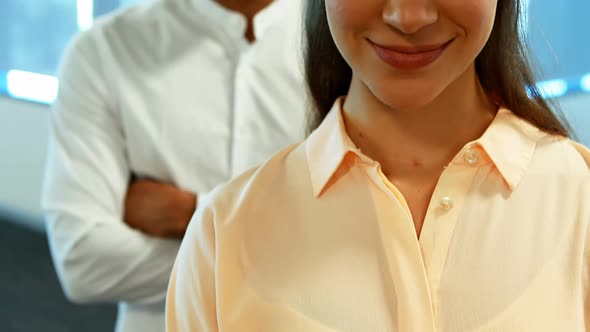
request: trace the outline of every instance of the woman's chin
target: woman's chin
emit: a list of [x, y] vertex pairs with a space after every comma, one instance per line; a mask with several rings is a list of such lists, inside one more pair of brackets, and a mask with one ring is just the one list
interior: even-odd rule
[[436, 97], [434, 96], [430, 97], [429, 95], [424, 93], [414, 94], [407, 94], [398, 93], [394, 94], [388, 94], [385, 96], [376, 96], [380, 101], [391, 109], [399, 111], [412, 111], [422, 109], [426, 107], [432, 103]]

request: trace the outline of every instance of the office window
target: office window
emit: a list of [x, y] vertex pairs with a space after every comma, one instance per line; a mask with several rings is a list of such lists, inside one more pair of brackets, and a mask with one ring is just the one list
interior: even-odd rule
[[77, 29], [76, 22], [76, 7], [71, 5], [72, 1], [66, 0], [40, 1], [36, 0], [8, 0], [0, 3], [0, 42], [3, 50], [0, 54], [0, 69], [17, 69], [46, 74], [53, 74], [59, 57], [66, 42]]
[[529, 4], [528, 33], [529, 42], [533, 55], [537, 58], [542, 70], [541, 79], [571, 78], [585, 73], [590, 72], [590, 38], [588, 34], [590, 30], [590, 0], [571, 0], [561, 1], [539, 0], [528, 0]]
[[8, 93], [14, 97], [43, 102], [51, 102], [57, 82], [54, 78], [55, 73], [64, 49], [73, 36], [79, 31], [90, 27], [95, 18], [120, 7], [128, 5], [139, 0], [1, 0], [0, 5], [0, 93]]

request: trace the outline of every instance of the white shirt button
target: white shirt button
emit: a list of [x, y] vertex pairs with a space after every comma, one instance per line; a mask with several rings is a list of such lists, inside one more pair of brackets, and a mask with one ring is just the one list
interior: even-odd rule
[[479, 158], [477, 153], [476, 151], [471, 149], [467, 149], [464, 154], [464, 161], [470, 165], [474, 165], [478, 162]]
[[452, 209], [453, 207], [453, 201], [451, 198], [447, 197], [443, 197], [440, 201], [439, 204], [440, 208], [445, 211], [448, 211]]

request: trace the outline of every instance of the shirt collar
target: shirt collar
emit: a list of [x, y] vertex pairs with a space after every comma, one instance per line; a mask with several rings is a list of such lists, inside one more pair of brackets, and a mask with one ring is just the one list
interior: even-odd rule
[[[512, 190], [516, 189], [528, 167], [533, 155], [538, 140], [542, 137], [547, 135], [531, 124], [517, 116], [506, 108], [500, 108], [489, 127], [479, 139], [466, 145], [464, 149], [472, 148], [478, 146], [493, 163], [507, 185]], [[306, 144], [306, 151], [313, 190], [316, 197], [321, 195], [329, 181], [349, 154], [356, 156], [356, 160], [371, 162], [354, 145], [347, 134], [342, 113], [343, 98], [339, 98], [319, 127], [308, 138]]]
[[342, 104], [345, 98], [339, 98], [320, 125], [309, 137], [306, 143], [306, 149], [312, 184], [315, 197], [319, 196], [330, 179], [342, 163], [348, 153], [354, 153], [360, 156], [360, 154], [350, 139], [346, 131], [342, 114]]
[[[215, 23], [218, 23], [219, 27], [226, 30], [233, 36], [239, 38], [243, 38], [247, 24], [246, 19], [242, 14], [229, 10], [222, 6], [214, 0], [189, 0], [194, 9]], [[286, 12], [285, 8], [287, 2], [295, 0], [274, 0], [271, 4], [258, 13], [254, 18], [254, 34], [257, 39], [262, 37], [274, 23], [280, 21], [280, 19]]]
[[479, 140], [474, 143], [480, 145], [500, 173], [511, 190], [516, 189], [527, 169], [533, 156], [538, 141], [543, 137], [548, 135], [540, 130], [536, 127], [525, 120], [519, 117], [506, 108], [501, 107], [495, 117], [491, 124]]

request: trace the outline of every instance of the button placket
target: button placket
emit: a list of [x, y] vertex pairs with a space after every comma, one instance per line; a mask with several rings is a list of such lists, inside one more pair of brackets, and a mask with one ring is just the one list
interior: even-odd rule
[[440, 298], [439, 294], [438, 289], [432, 289], [431, 293], [432, 299], [433, 311], [434, 321], [436, 329], [440, 329]]
[[[442, 175], [433, 194], [430, 208], [425, 221], [420, 240], [426, 265], [431, 293], [432, 308], [435, 319], [435, 323], [438, 329], [440, 323], [439, 318], [440, 303], [439, 292], [441, 276], [443, 272], [454, 231], [460, 216], [461, 206], [470, 187], [478, 167], [466, 167], [459, 162], [449, 165]], [[469, 153], [458, 157], [463, 158], [468, 165], [477, 165], [480, 160], [479, 156]], [[467, 159], [477, 161], [469, 163]]]
[[[416, 305], [403, 306], [403, 315], [399, 322], [406, 330], [417, 331], [436, 331], [436, 319], [432, 311], [432, 300], [430, 284], [425, 267], [425, 263], [421, 254], [420, 246], [417, 240], [414, 225], [409, 222], [411, 218], [406, 204], [401, 201], [403, 197], [396, 187], [389, 183], [382, 173], [378, 172], [376, 166], [370, 166], [371, 169], [368, 173], [375, 185], [373, 195], [374, 199], [381, 201], [377, 206], [388, 206], [387, 208], [377, 209], [379, 227], [383, 242], [385, 246], [385, 253], [388, 260], [390, 276], [393, 283], [403, 285], [411, 285], [411, 287], [403, 287], [396, 296], [401, 303], [412, 303]], [[423, 264], [415, 264], [418, 260]], [[398, 259], [402, 254], [404, 259]], [[387, 203], [391, 200], [394, 204]], [[413, 319], [420, 316], [419, 320]]]

